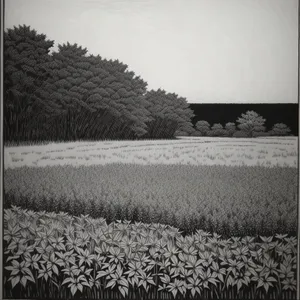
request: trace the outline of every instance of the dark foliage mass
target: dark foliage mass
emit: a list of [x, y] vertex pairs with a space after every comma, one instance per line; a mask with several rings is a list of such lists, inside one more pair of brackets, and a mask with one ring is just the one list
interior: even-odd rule
[[272, 136], [282, 136], [289, 135], [291, 131], [284, 123], [276, 123], [270, 131], [266, 131], [265, 119], [254, 111], [248, 111], [235, 121], [236, 123], [229, 122], [223, 127], [221, 123], [210, 124], [205, 121], [199, 121], [192, 125], [194, 113], [185, 99], [173, 93], [168, 93], [163, 90], [147, 91], [147, 83], [133, 72], [128, 70], [128, 66], [117, 60], [107, 60], [95, 55], [89, 55], [87, 49], [75, 44], [69, 44], [57, 45], [59, 50], [49, 53], [55, 42], [48, 40], [44, 34], [40, 34], [25, 25], [8, 29], [4, 34], [4, 140], [8, 142], [41, 141], [50, 140], [55, 141], [116, 139], [161, 138], [173, 138], [177, 136], [245, 137]]
[[54, 41], [47, 40], [46, 36], [35, 31], [24, 25], [7, 30], [4, 35], [4, 122], [5, 128], [4, 135], [5, 141], [24, 141], [96, 139], [124, 139], [149, 138], [173, 138], [176, 133], [194, 131], [191, 121], [193, 114], [187, 103], [186, 99], [173, 94], [169, 94], [161, 90], [147, 92], [147, 83], [133, 72], [128, 70], [128, 66], [116, 60], [103, 60], [100, 56], [88, 55], [88, 50], [76, 44], [72, 45], [68, 43], [58, 46], [58, 50], [50, 54]]

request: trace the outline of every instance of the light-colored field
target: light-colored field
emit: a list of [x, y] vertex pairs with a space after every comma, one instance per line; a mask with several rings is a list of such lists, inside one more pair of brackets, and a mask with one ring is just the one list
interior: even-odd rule
[[274, 166], [297, 167], [298, 161], [298, 138], [296, 137], [241, 139], [227, 138], [188, 137], [173, 140], [119, 141], [81, 142], [59, 143], [40, 145], [5, 147], [4, 152], [4, 164], [5, 168], [12, 168], [26, 166], [39, 166], [70, 165], [74, 166], [87, 165], [102, 165], [112, 163], [130, 163], [146, 165], [159, 164], [206, 165], [249, 166], [263, 166], [270, 167]]

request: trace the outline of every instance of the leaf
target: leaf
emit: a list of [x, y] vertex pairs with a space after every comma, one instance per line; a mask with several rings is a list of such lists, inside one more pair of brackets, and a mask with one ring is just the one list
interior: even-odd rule
[[66, 284], [70, 282], [72, 282], [72, 278], [69, 277], [65, 279], [62, 283], [62, 285]]
[[116, 283], [116, 281], [114, 280], [112, 280], [108, 282], [106, 286], [106, 288], [111, 287], [111, 289], [113, 289]]
[[25, 276], [23, 276], [20, 281], [21, 283], [24, 287], [25, 288], [26, 287], [27, 279]]
[[[9, 262], [10, 260], [19, 259], [20, 256], [11, 256], [7, 258], [6, 262]], [[7, 268], [7, 267], [6, 266], [6, 268]]]
[[226, 283], [227, 288], [230, 286], [228, 285], [232, 285], [234, 281], [231, 275], [229, 275]]
[[258, 288], [262, 287], [264, 284], [264, 283], [261, 279], [258, 281], [257, 288]]
[[71, 288], [71, 292], [73, 296], [74, 296], [77, 291], [77, 287], [74, 285], [72, 285]]
[[118, 288], [124, 298], [125, 298], [128, 293], [128, 288], [127, 288], [123, 286], [119, 286]]
[[53, 265], [52, 268], [53, 272], [57, 275], [59, 275], [59, 271], [56, 265]]
[[148, 279], [147, 282], [153, 285], [157, 285], [155, 283], [152, 279]]
[[83, 290], [83, 286], [80, 282], [79, 284], [78, 282], [77, 287], [80, 291], [81, 293]]
[[17, 277], [13, 277], [11, 280], [12, 286], [13, 289], [20, 281], [20, 276], [15, 276]]
[[91, 288], [91, 285], [86, 281], [82, 281], [81, 284], [90, 288]]
[[125, 278], [122, 278], [120, 281], [120, 283], [124, 286], [129, 287], [129, 285]]
[[177, 289], [173, 289], [172, 292], [174, 298], [176, 298], [177, 293]]
[[28, 280], [33, 282], [34, 284], [35, 282], [35, 281], [34, 277], [32, 277], [27, 275], [23, 276]]
[[97, 274], [96, 279], [98, 279], [102, 277], [107, 275], [107, 272], [103, 271], [98, 271]]
[[222, 274], [218, 274], [217, 276], [222, 283], [224, 283], [224, 276]]
[[52, 280], [52, 282], [58, 289], [59, 287], [59, 286], [56, 282]]
[[267, 294], [268, 292], [268, 290], [270, 285], [268, 283], [264, 283], [264, 286], [263, 284], [265, 291], [266, 289]]

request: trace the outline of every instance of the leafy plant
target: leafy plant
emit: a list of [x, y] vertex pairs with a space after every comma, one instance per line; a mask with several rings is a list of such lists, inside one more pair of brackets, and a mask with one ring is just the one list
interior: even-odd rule
[[[183, 236], [178, 229], [158, 223], [154, 224], [119, 222], [107, 224], [104, 219], [93, 219], [88, 216], [75, 217], [64, 213], [49, 213], [24, 210], [15, 206], [4, 210], [4, 298], [62, 298], [67, 299], [80, 297], [108, 299], [140, 298], [147, 299], [175, 299], [184, 297], [196, 299], [213, 299], [222, 295], [235, 299], [242, 297], [249, 299], [267, 299], [271, 297], [290, 299], [296, 299], [296, 270], [297, 238], [281, 234], [265, 237], [235, 237], [225, 240], [219, 235], [199, 230], [194, 234]], [[18, 224], [22, 224], [22, 230], [16, 230]]]

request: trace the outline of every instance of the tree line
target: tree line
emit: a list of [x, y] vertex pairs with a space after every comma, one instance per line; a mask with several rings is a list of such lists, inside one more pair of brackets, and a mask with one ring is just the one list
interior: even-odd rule
[[200, 136], [223, 137], [248, 137], [271, 136], [286, 136], [291, 135], [291, 130], [287, 125], [282, 123], [278, 123], [274, 124], [270, 130], [267, 130], [265, 124], [266, 120], [264, 118], [254, 111], [248, 111], [242, 114], [235, 122], [230, 122], [226, 123], [224, 127], [221, 123], [216, 123], [211, 126], [207, 121], [203, 120], [196, 122], [195, 127], [195, 131], [190, 135], [195, 136]]
[[4, 35], [4, 141], [25, 141], [99, 139], [171, 138], [183, 132], [191, 133], [194, 129], [191, 120], [194, 115], [188, 104], [186, 99], [160, 89], [148, 91], [146, 82], [133, 72], [128, 70], [128, 66], [117, 60], [106, 60], [97, 55], [88, 55], [88, 50], [77, 45], [68, 43], [57, 46], [59, 50], [49, 53], [55, 42], [48, 40], [44, 34], [39, 34], [28, 26], [24, 25], [7, 30]]
[[[264, 132], [263, 124], [255, 125], [253, 130], [249, 126], [253, 112], [247, 112], [246, 116], [241, 119], [250, 117], [249, 123], [240, 121], [237, 129], [235, 123], [227, 123], [224, 128], [221, 124], [213, 124], [211, 128], [206, 121], [200, 121], [195, 124], [191, 123], [194, 115], [186, 99], [174, 93], [169, 93], [161, 89], [147, 91], [147, 82], [128, 69], [127, 65], [117, 60], [110, 60], [104, 59], [99, 55], [89, 55], [87, 49], [75, 44], [66, 43], [58, 46], [57, 51], [50, 52], [55, 42], [47, 39], [46, 34], [39, 34], [26, 25], [20, 26], [5, 30], [4, 37], [4, 141], [14, 142], [31, 141], [43, 141], [48, 140], [57, 141], [116, 139], [146, 139], [172, 138], [179, 136], [236, 136], [245, 134], [252, 136]], [[277, 124], [273, 129], [274, 134], [287, 131], [283, 124]], [[261, 122], [256, 117], [256, 122]]]

